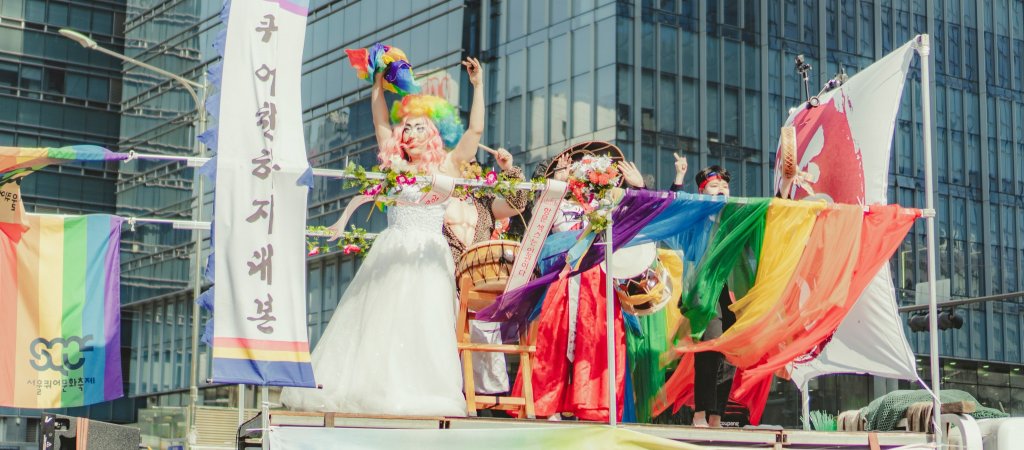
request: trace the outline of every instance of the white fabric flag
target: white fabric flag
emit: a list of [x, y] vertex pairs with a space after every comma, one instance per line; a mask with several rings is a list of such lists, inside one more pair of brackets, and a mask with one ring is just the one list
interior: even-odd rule
[[[821, 96], [820, 106], [811, 108], [802, 106], [792, 112], [785, 125], [796, 127], [797, 160], [804, 179], [816, 193], [827, 196], [838, 203], [865, 204], [887, 203], [887, 182], [892, 136], [909, 65], [915, 51], [912, 40], [858, 73], [841, 86]], [[790, 365], [790, 373], [794, 382], [801, 387], [806, 380], [823, 374], [842, 373], [863, 373], [894, 378], [913, 379], [917, 377], [915, 359], [904, 334], [895, 303], [895, 292], [887, 264], [870, 283], [821, 353], [809, 362]], [[793, 187], [794, 198], [804, 197], [808, 193], [799, 187]], [[777, 166], [775, 185], [778, 190], [781, 185], [780, 174]]]
[[218, 139], [215, 233], [215, 314], [213, 348], [213, 380], [218, 383], [315, 387], [310, 361], [306, 322], [305, 223], [308, 187], [300, 182], [309, 167], [306, 157], [300, 99], [302, 53], [308, 2], [303, 0], [239, 1], [231, 2], [224, 51]]

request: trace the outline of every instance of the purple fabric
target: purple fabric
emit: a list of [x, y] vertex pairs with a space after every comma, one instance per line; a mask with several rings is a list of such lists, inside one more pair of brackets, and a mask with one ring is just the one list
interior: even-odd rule
[[112, 238], [104, 259], [106, 265], [105, 270], [107, 274], [104, 297], [104, 309], [107, 313], [104, 318], [104, 341], [106, 345], [104, 379], [96, 381], [104, 384], [104, 399], [109, 400], [122, 397], [123, 393], [120, 346], [121, 341], [120, 326], [120, 236], [123, 219], [119, 217], [112, 217], [110, 223]]
[[[646, 190], [627, 190], [619, 204], [612, 213], [613, 251], [628, 243], [650, 222], [672, 203], [674, 197], [672, 193]], [[511, 338], [518, 335], [519, 326], [525, 325], [530, 312], [549, 284], [558, 279], [560, 272], [557, 269], [536, 279], [517, 289], [502, 294], [492, 305], [477, 313], [477, 320], [497, 322], [505, 322], [502, 326], [502, 335]], [[572, 275], [584, 272], [604, 261], [605, 249], [602, 233], [584, 257], [578, 269]]]

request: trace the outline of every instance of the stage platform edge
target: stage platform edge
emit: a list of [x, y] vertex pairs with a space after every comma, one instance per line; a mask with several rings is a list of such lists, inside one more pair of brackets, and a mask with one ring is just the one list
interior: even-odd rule
[[[680, 442], [717, 448], [760, 448], [793, 449], [827, 448], [838, 449], [870, 449], [872, 434], [877, 440], [878, 449], [893, 448], [916, 444], [926, 444], [932, 441], [931, 435], [920, 433], [896, 432], [826, 432], [783, 429], [759, 429], [699, 428], [677, 425], [622, 424], [622, 428]], [[466, 429], [531, 428], [551, 426], [569, 426], [602, 425], [592, 422], [533, 420], [529, 419], [417, 417], [286, 411], [270, 411], [270, 427], [279, 427], [405, 429]], [[257, 415], [239, 427], [238, 449], [255, 448], [261, 441], [261, 417]]]

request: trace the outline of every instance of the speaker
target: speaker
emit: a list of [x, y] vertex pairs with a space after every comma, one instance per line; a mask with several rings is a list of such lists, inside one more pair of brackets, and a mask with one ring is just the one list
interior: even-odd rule
[[76, 417], [53, 414], [44, 414], [41, 419], [39, 445], [40, 450], [73, 450], [77, 449], [94, 450], [137, 450], [141, 442], [141, 434], [139, 429], [129, 426], [119, 425]]

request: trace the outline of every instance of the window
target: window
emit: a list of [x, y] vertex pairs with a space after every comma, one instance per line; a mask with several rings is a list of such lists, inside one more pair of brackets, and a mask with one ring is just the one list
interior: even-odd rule
[[677, 43], [678, 37], [678, 32], [676, 28], [668, 26], [661, 25], [659, 32], [659, 53], [661, 56], [661, 62], [660, 67], [662, 72], [671, 73], [677, 73], [678, 58], [677, 55], [678, 47]]
[[569, 60], [569, 39], [567, 33], [551, 39], [550, 50], [549, 77], [552, 84], [566, 79], [568, 70], [565, 62]]
[[659, 131], [669, 133], [675, 133], [677, 128], [677, 110], [676, 77], [671, 75], [661, 75], [658, 95], [659, 127]]
[[523, 129], [522, 124], [523, 95], [518, 95], [507, 100], [506, 104], [505, 117], [506, 128], [505, 129], [505, 147], [514, 154], [521, 151], [523, 142], [522, 133]]
[[18, 65], [11, 63], [0, 62], [0, 86], [5, 87], [10, 87], [15, 88], [18, 84]]
[[551, 102], [550, 140], [549, 144], [556, 144], [564, 142], [567, 138], [568, 132], [568, 83], [564, 81], [558, 83], [552, 84], [550, 88]]
[[547, 145], [546, 132], [546, 91], [542, 88], [528, 94], [527, 129], [527, 148], [531, 150]]
[[69, 73], [66, 77], [65, 93], [69, 96], [79, 98], [86, 98], [88, 93], [89, 77], [79, 74], [73, 73]]
[[615, 79], [614, 81], [615, 70], [615, 66], [607, 66], [597, 70], [597, 75], [596, 90], [597, 94], [596, 111], [596, 130], [600, 130], [614, 125], [615, 117]]
[[574, 77], [573, 82], [573, 136], [576, 137], [593, 131], [592, 124], [593, 98], [593, 88], [592, 77], [589, 73]]
[[592, 27], [588, 25], [573, 31], [572, 68], [572, 74], [577, 75], [588, 72], [592, 69], [593, 61], [593, 44]]

